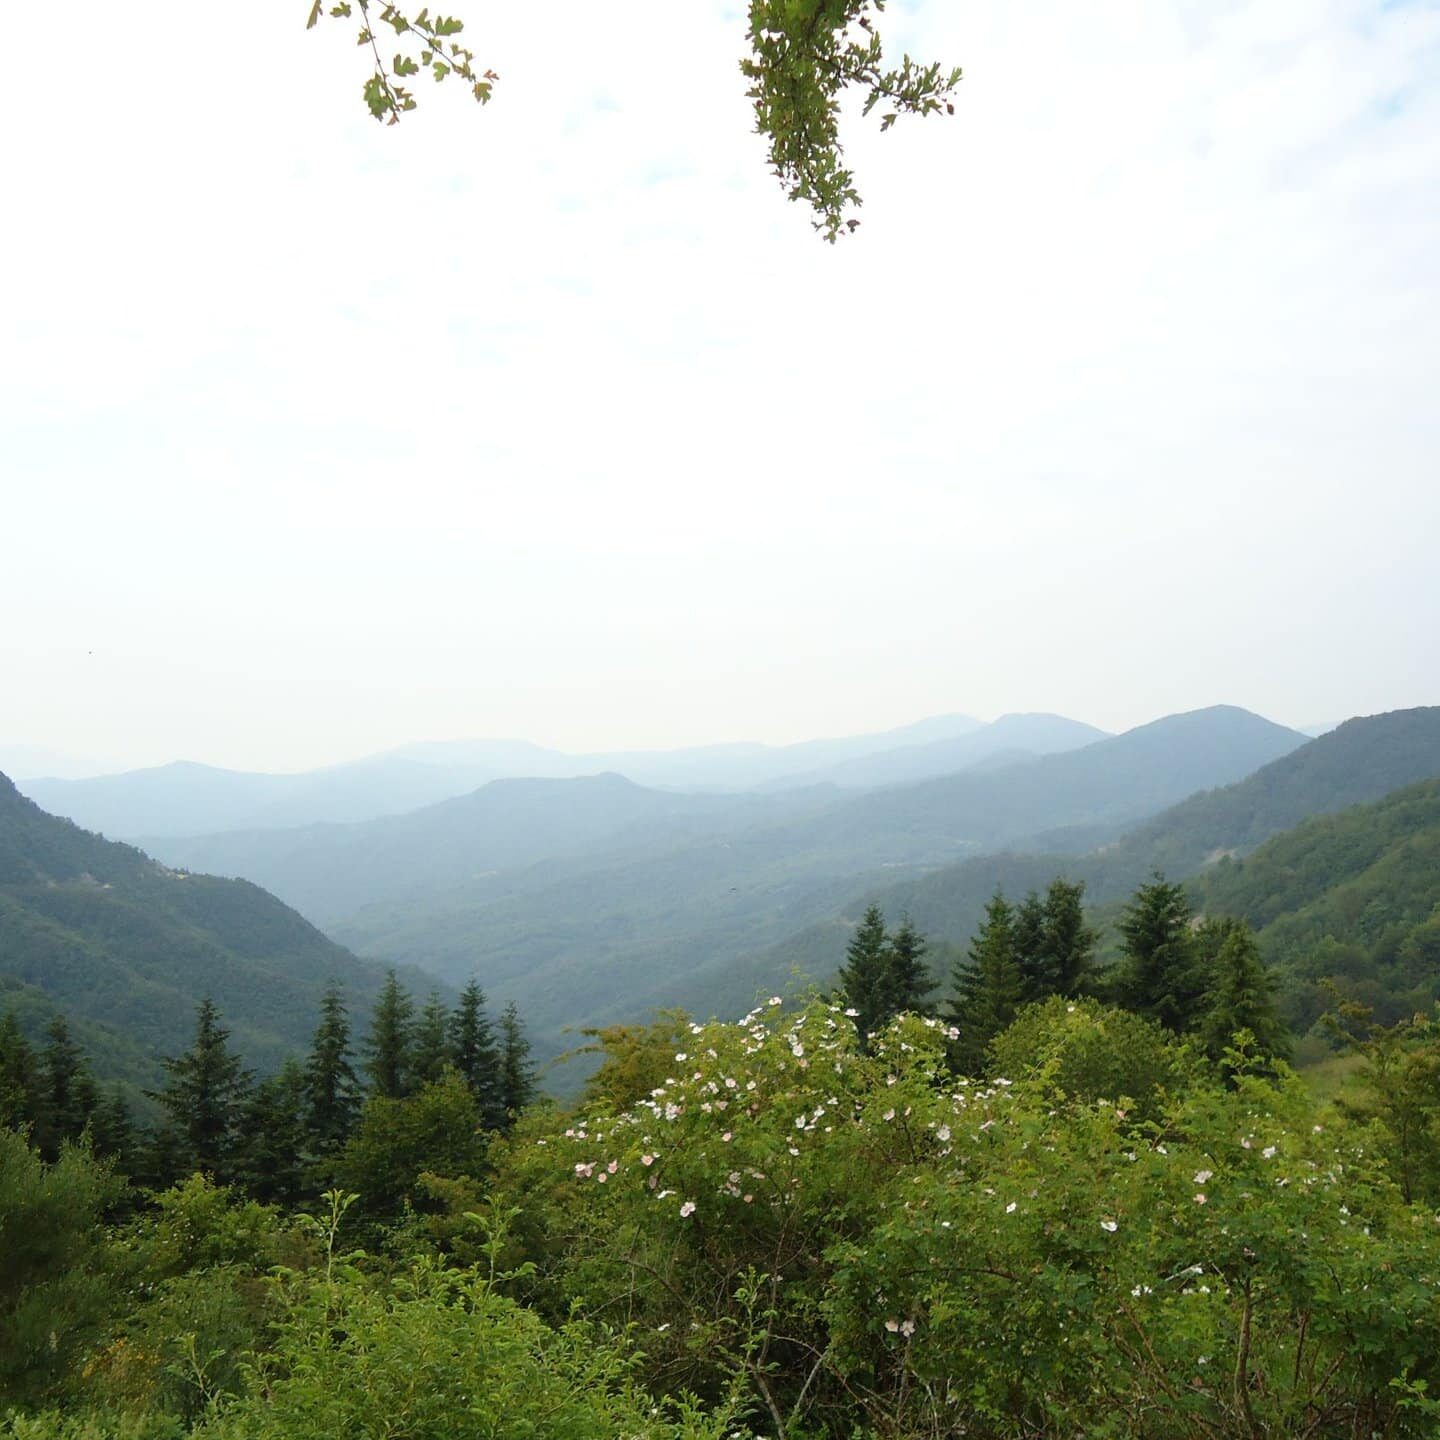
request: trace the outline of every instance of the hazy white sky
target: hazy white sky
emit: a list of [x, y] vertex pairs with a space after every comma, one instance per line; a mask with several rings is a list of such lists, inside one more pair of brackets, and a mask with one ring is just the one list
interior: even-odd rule
[[855, 238], [828, 249], [766, 174], [738, 72], [742, 9], [709, 0], [454, 1], [502, 82], [488, 110], [441, 90], [399, 128], [378, 128], [359, 104], [364, 61], [340, 30], [304, 32], [305, 0], [233, 8], [160, 0], [141, 11], [80, 0], [69, 9], [72, 59], [12, 69], [0, 179], [10, 200], [0, 322], [0, 464], [3, 468], [0, 739], [131, 764], [187, 757], [240, 766], [299, 768], [419, 738], [511, 734], [573, 749], [809, 736], [884, 727], [940, 711], [1058, 710], [1111, 728], [1222, 700], [1296, 723], [1440, 700], [1440, 4], [1339, 0], [893, 0], [886, 38], [966, 68], [955, 118], [848, 132], [867, 207]]

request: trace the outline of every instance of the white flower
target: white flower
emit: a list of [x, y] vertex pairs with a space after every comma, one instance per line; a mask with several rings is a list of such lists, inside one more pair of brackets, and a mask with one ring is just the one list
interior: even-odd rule
[[858, 1018], [859, 1014], [858, 1010], [852, 1007], [844, 1010], [844, 1015], [850, 1018]]
[[907, 1318], [899, 1327], [900, 1333], [908, 1338], [914, 1335], [915, 1329], [915, 1322], [911, 1319]]
[[782, 1000], [780, 996], [771, 996], [768, 1003], [772, 1007], [777, 1007], [782, 1004]]
[[948, 1143], [951, 1138], [951, 1131], [948, 1125], [941, 1125], [937, 1131], [937, 1138], [943, 1143]]
[[1212, 1177], [1213, 1173], [1210, 1169], [1203, 1169], [1196, 1172], [1193, 1178], [1193, 1183], [1197, 1185], [1204, 1185]]
[[1262, 1158], [1269, 1159], [1273, 1158], [1277, 1152], [1277, 1147], [1273, 1145], [1265, 1147], [1262, 1151]]
[[886, 1331], [890, 1333], [898, 1333], [900, 1326], [898, 1321], [894, 1319], [888, 1319], [884, 1322]]
[[1100, 1225], [1102, 1229], [1110, 1233], [1114, 1233], [1118, 1228], [1118, 1224], [1113, 1219], [1101, 1220]]
[[688, 1218], [696, 1210], [696, 1204], [691, 1201], [687, 1201], [682, 1204], [679, 1211], [681, 1218]]
[[1017, 1202], [1013, 1201], [1007, 1204], [1005, 1211], [1006, 1214], [1012, 1214], [1017, 1208]]

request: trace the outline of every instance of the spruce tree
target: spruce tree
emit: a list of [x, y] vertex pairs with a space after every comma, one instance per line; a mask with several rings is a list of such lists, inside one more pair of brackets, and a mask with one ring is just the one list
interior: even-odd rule
[[279, 1072], [256, 1085], [246, 1099], [238, 1115], [231, 1177], [258, 1201], [292, 1206], [301, 1198], [308, 1159], [306, 1142], [307, 1078], [304, 1068], [292, 1057]]
[[13, 1011], [8, 1011], [0, 1021], [0, 1128], [25, 1129], [33, 1126], [40, 1116], [43, 1092], [43, 1079], [34, 1049], [21, 1029]]
[[399, 983], [394, 969], [388, 972], [384, 986], [373, 1012], [370, 1032], [367, 1038], [365, 1070], [371, 1082], [373, 1094], [388, 1099], [401, 1099], [411, 1090], [411, 1051], [414, 1026], [414, 1004], [409, 994]]
[[883, 914], [878, 907], [872, 905], [866, 910], [849, 943], [845, 962], [839, 971], [840, 992], [848, 1008], [855, 1011], [855, 1024], [863, 1042], [889, 1019], [887, 993], [889, 940], [886, 933]]
[[228, 1033], [213, 1002], [207, 997], [197, 1009], [196, 1039], [187, 1053], [161, 1062], [169, 1080], [163, 1089], [150, 1095], [160, 1103], [179, 1142], [179, 1157], [186, 1166], [204, 1171], [222, 1182], [229, 1178], [233, 1156], [229, 1153], [240, 1109], [251, 1078], [228, 1048]]
[[902, 1012], [925, 1013], [928, 997], [936, 987], [936, 981], [925, 959], [928, 944], [909, 918], [905, 918], [889, 941], [885, 951], [882, 990], [886, 1021]]
[[440, 1080], [449, 1058], [449, 1015], [438, 991], [432, 991], [414, 1029], [411, 1053], [411, 1085], [416, 1089]]
[[986, 906], [985, 917], [970, 945], [968, 966], [954, 970], [956, 994], [946, 1017], [959, 1033], [952, 1047], [952, 1063], [959, 1073], [974, 1075], [983, 1072], [987, 1048], [992, 1040], [1010, 1025], [1025, 999], [1025, 989], [1016, 949], [1016, 911], [998, 890]]
[[1178, 1033], [1191, 1028], [1204, 1014], [1204, 991], [1191, 927], [1192, 911], [1182, 886], [1168, 882], [1158, 870], [1151, 881], [1138, 889], [1127, 906], [1119, 926], [1122, 941], [1121, 958], [1116, 977], [1116, 996], [1124, 1006]]
[[102, 1158], [113, 1158], [121, 1171], [127, 1174], [136, 1164], [136, 1138], [133, 1123], [125, 1097], [119, 1086], [112, 1086], [99, 1097], [90, 1118], [91, 1142], [96, 1155]]
[[40, 1058], [40, 1069], [43, 1082], [42, 1103], [42, 1122], [45, 1135], [41, 1148], [48, 1158], [55, 1158], [62, 1143], [78, 1139], [83, 1132], [97, 1101], [95, 1086], [89, 1075], [83, 1051], [73, 1040], [65, 1017], [58, 1013], [47, 1028], [47, 1044]]
[[1208, 1055], [1217, 1062], [1232, 1044], [1236, 1033], [1244, 1029], [1253, 1036], [1255, 1052], [1264, 1060], [1285, 1060], [1290, 1054], [1290, 1036], [1275, 1003], [1272, 978], [1265, 966], [1254, 936], [1247, 925], [1237, 924], [1231, 927], [1214, 963], [1208, 997], [1208, 1008], [1199, 1033]]
[[320, 1021], [315, 1033], [304, 1073], [307, 1136], [310, 1149], [319, 1157], [337, 1154], [353, 1131], [360, 1110], [360, 1085], [350, 1061], [350, 1029], [347, 1009], [339, 989], [330, 987], [322, 999]]
[[1084, 990], [1093, 965], [1097, 934], [1085, 923], [1083, 907], [1084, 882], [1071, 883], [1057, 877], [1050, 885], [1045, 899], [1040, 961], [1037, 974], [1044, 995], [1057, 994], [1074, 997]]
[[500, 1098], [508, 1118], [516, 1116], [534, 1099], [535, 1090], [534, 1067], [530, 1059], [530, 1046], [513, 1000], [503, 1011], [500, 1023], [500, 1065], [501, 1083]]
[[1044, 998], [1048, 991], [1048, 966], [1046, 961], [1047, 919], [1045, 903], [1033, 889], [1018, 906], [1013, 907], [1011, 928], [1013, 956], [1021, 981], [1023, 1001], [1027, 1003]]
[[461, 992], [457, 1008], [450, 1018], [449, 1035], [449, 1062], [463, 1078], [477, 1101], [485, 1128], [502, 1128], [505, 1120], [505, 1107], [502, 1094], [500, 1055], [485, 1007], [486, 997], [478, 982], [472, 979]]

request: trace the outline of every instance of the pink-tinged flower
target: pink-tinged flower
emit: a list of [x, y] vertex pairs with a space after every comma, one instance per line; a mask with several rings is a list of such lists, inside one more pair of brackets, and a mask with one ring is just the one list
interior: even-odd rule
[[1197, 1192], [1194, 1196], [1194, 1202], [1198, 1204], [1203, 1205], [1207, 1203], [1207, 1196], [1202, 1192]]
[[722, 1142], [729, 1143], [732, 1139], [732, 1132], [726, 1131], [721, 1135]]
[[641, 1162], [643, 1166], [648, 1167], [653, 1164], [655, 1157], [653, 1154], [643, 1154], [641, 1157]]
[[595, 1177], [598, 1183], [606, 1183], [608, 1179], [608, 1176], [606, 1172], [602, 1171]]
[[687, 1218], [694, 1213], [696, 1206], [695, 1202], [687, 1201], [682, 1204], [679, 1212], [682, 1218]]
[[749, 1204], [753, 1202], [753, 1194], [747, 1193], [742, 1196], [744, 1203]]
[[900, 1322], [894, 1319], [888, 1319], [884, 1322], [886, 1331], [890, 1333], [897, 1333], [900, 1328]]
[[606, 1168], [609, 1174], [614, 1175], [618, 1170], [619, 1166], [617, 1160], [611, 1160]]

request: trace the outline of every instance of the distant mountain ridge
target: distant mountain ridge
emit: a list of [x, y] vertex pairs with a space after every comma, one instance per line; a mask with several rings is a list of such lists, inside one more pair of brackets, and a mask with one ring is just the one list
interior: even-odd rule
[[1028, 850], [982, 856], [856, 896], [840, 912], [777, 946], [768, 956], [750, 956], [745, 964], [759, 971], [819, 966], [848, 932], [848, 921], [873, 900], [892, 913], [908, 913], [925, 933], [964, 945], [978, 924], [984, 906], [997, 887], [1014, 897], [1044, 886], [1058, 874], [1085, 882], [1092, 904], [1123, 899], [1157, 867], [1177, 879], [1197, 874], [1227, 855], [1242, 855], [1305, 821], [1363, 803], [1372, 803], [1407, 785], [1440, 776], [1440, 707], [1424, 707], [1349, 720], [1232, 784], [1193, 795], [1087, 853]]
[[535, 1023], [537, 1040], [553, 1044], [561, 1026], [632, 1018], [654, 1004], [678, 1004], [739, 1014], [751, 1004], [756, 985], [784, 983], [789, 968], [742, 974], [744, 959], [840, 908], [848, 898], [897, 874], [924, 874], [965, 855], [1023, 841], [1031, 832], [1090, 825], [1110, 834], [1199, 788], [1234, 780], [1306, 742], [1302, 736], [1231, 706], [1169, 718], [1073, 751], [991, 771], [970, 772], [883, 790], [778, 794], [775, 801], [800, 800], [805, 808], [765, 820], [737, 811], [705, 833], [655, 835], [637, 827], [593, 850], [483, 876], [446, 891], [367, 905], [334, 924], [332, 932], [364, 954], [419, 963], [448, 978], [477, 965], [498, 997], [516, 1000]]
[[613, 772], [652, 789], [737, 793], [765, 789], [805, 788], [824, 783], [858, 787], [895, 783], [958, 771], [1007, 750], [1016, 758], [1078, 747], [1104, 735], [1102, 730], [1057, 716], [1003, 716], [988, 726], [967, 716], [946, 714], [884, 732], [774, 746], [753, 743], [723, 744], [674, 750], [567, 754], [523, 741], [491, 740], [417, 743], [352, 762], [294, 774], [243, 772], [182, 761], [145, 769], [79, 779], [37, 778], [20, 782], [20, 788], [44, 808], [111, 837], [131, 840], [356, 822], [401, 814], [466, 794], [499, 779], [567, 779]]
[[384, 975], [378, 967], [357, 958], [270, 895], [248, 882], [176, 873], [127, 845], [111, 842], [43, 811], [0, 774], [0, 1010], [13, 1005], [33, 1016], [57, 1006], [76, 1021], [103, 1075], [152, 1084], [158, 1076], [156, 1053], [178, 1053], [190, 1042], [196, 1003], [208, 994], [217, 1001], [247, 1061], [267, 1068], [308, 1043], [325, 985], [339, 983], [360, 1014], [377, 996]]

